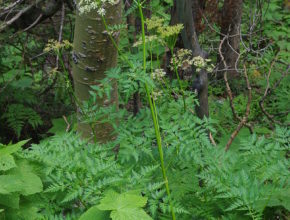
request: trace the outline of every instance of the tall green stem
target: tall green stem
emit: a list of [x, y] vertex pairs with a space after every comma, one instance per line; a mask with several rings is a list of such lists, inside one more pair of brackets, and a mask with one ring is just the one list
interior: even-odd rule
[[[162, 146], [162, 142], [159, 125], [157, 117], [157, 111], [156, 106], [154, 100], [152, 100], [150, 91], [147, 84], [145, 82], [145, 88], [150, 108], [153, 121], [157, 143], [160, 159], [161, 166], [163, 178], [165, 183], [166, 191], [169, 198], [169, 202], [172, 216], [172, 219], [174, 220], [176, 219], [175, 214], [171, 200], [169, 184], [164, 163], [164, 158]], [[145, 31], [144, 18], [142, 8], [140, 1], [138, 1], [138, 5], [141, 21], [142, 32], [143, 50], [143, 68], [146, 73], [146, 48], [145, 35]]]
[[[171, 211], [172, 219], [176, 220], [175, 214], [171, 200], [171, 196], [170, 191], [168, 179], [166, 174], [166, 170], [164, 162], [164, 156], [162, 146], [162, 142], [159, 125], [158, 121], [157, 112], [156, 106], [154, 101], [151, 97], [151, 92], [146, 82], [145, 84], [145, 88], [148, 101], [150, 108], [151, 113], [156, 137], [160, 160], [162, 173], [165, 184], [166, 192], [169, 199], [169, 203]], [[142, 31], [143, 51], [143, 68], [146, 73], [146, 50], [145, 33], [144, 18], [142, 9], [142, 5], [138, 1], [138, 6], [140, 14], [142, 27]], [[134, 68], [133, 64], [129, 61], [127, 57], [123, 56], [117, 44], [109, 32], [108, 27], [107, 25], [104, 17], [102, 17], [103, 22], [106, 30], [109, 34], [109, 37], [118, 51], [119, 55], [128, 63], [131, 68]]]

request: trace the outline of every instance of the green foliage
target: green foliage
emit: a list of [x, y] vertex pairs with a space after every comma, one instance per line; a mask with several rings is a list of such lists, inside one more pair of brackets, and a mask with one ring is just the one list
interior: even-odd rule
[[[19, 43], [0, 45], [0, 109], [1, 135], [8, 139], [12, 132], [19, 140], [44, 125], [54, 136], [43, 140], [21, 152], [19, 151], [26, 141], [6, 146], [0, 144], [0, 219], [88, 220], [99, 219], [128, 220], [171, 219], [170, 202], [178, 219], [186, 220], [199, 219], [230, 219], [234, 220], [288, 218], [290, 212], [289, 155], [290, 129], [282, 126], [275, 128], [260, 110], [259, 103], [267, 83], [267, 75], [270, 64], [277, 55], [269, 80], [270, 92], [265, 101], [265, 109], [283, 123], [289, 122], [289, 74], [282, 75], [289, 62], [289, 49], [288, 36], [289, 16], [286, 9], [282, 7], [282, 0], [264, 1], [260, 9], [251, 1], [244, 1], [242, 32], [248, 31], [252, 10], [261, 10], [262, 19], [256, 24], [261, 29], [258, 36], [250, 37], [246, 34], [242, 35], [245, 45], [254, 50], [269, 44], [262, 54], [254, 53], [241, 46], [241, 60], [245, 58], [253, 93], [249, 120], [255, 123], [254, 134], [250, 134], [247, 128], [242, 128], [228, 152], [224, 152], [224, 146], [237, 123], [234, 119], [225, 92], [224, 86], [211, 84], [209, 88], [211, 111], [211, 118], [199, 119], [194, 110], [198, 103], [196, 94], [189, 90], [190, 81], [185, 80], [181, 82], [185, 91], [187, 109], [184, 111], [181, 95], [177, 80], [172, 75], [168, 61], [163, 61], [167, 50], [156, 38], [146, 39], [146, 51], [147, 64], [146, 71], [142, 71], [142, 49], [138, 45], [134, 48], [129, 44], [140, 37], [134, 27], [123, 28], [127, 25], [109, 27], [110, 32], [121, 31], [120, 47], [119, 66], [106, 71], [107, 77], [91, 86], [91, 99], [85, 102], [81, 110], [88, 114], [77, 119], [85, 123], [95, 124], [107, 122], [112, 124], [117, 135], [115, 139], [104, 144], [94, 143], [81, 139], [75, 131], [72, 117], [67, 117], [67, 123], [61, 116], [71, 114], [69, 106], [74, 95], [68, 92], [69, 76], [65, 66], [53, 70], [54, 65], [48, 65], [48, 61], [55, 60], [55, 54], [46, 54], [46, 59], [40, 58], [35, 61], [26, 57], [28, 53], [35, 55], [42, 53], [43, 45], [32, 39], [26, 48], [27, 54], [19, 49], [26, 41], [26, 34], [19, 34]], [[144, 83], [155, 92], [151, 97], [157, 109], [155, 113], [158, 121], [164, 154], [165, 168], [168, 179], [164, 180], [160, 163], [160, 156], [150, 110], [146, 106]], [[163, 18], [167, 25], [170, 21], [169, 11], [173, 0], [155, 0], [143, 4], [153, 15]], [[232, 83], [235, 109], [238, 115], [243, 117], [247, 100], [247, 92], [244, 88], [244, 80]], [[100, 106], [96, 105], [98, 98], [110, 98], [113, 85], [112, 82], [118, 82], [119, 106]], [[217, 48], [215, 41], [220, 42], [220, 36], [213, 31], [199, 34], [203, 48]], [[137, 92], [141, 97], [142, 106], [137, 115], [132, 114], [132, 98]], [[136, 16], [138, 27], [137, 2], [133, 1], [125, 15]], [[154, 77], [155, 70], [162, 68], [167, 69], [163, 77]], [[208, 137], [209, 131], [218, 142], [217, 146], [213, 146]], [[170, 198], [165, 188], [168, 180], [170, 184]], [[69, 35], [68, 25], [64, 25], [64, 34]], [[66, 59], [65, 54], [61, 54], [60, 59]], [[214, 61], [217, 54], [211, 54]], [[218, 24], [213, 24], [216, 30]], [[261, 40], [261, 35], [267, 38]], [[278, 83], [277, 87], [272, 89]]]
[[50, 118], [61, 117], [63, 112], [68, 106], [70, 99], [66, 90], [66, 81], [60, 72], [52, 71], [53, 67], [46, 62], [53, 57], [36, 56], [42, 52], [46, 39], [40, 40], [41, 39], [34, 40], [34, 37], [25, 33], [19, 33], [16, 38], [11, 39], [8, 35], [5, 39], [0, 38], [0, 121], [1, 125], [0, 130], [0, 136], [6, 144], [11, 140], [18, 140], [22, 138], [28, 138], [32, 137], [37, 140], [40, 136], [39, 131], [48, 127], [50, 123]]
[[[25, 157], [41, 166], [43, 170], [43, 181], [46, 189], [42, 195], [44, 201], [53, 201], [53, 204], [44, 202], [45, 211], [44, 216], [58, 215], [64, 209], [69, 209], [71, 213], [79, 215], [84, 208], [99, 204], [106, 190], [128, 191], [139, 188], [148, 199], [148, 211], [155, 219], [159, 216], [168, 217], [169, 213], [168, 199], [164, 190], [164, 182], [160, 173], [159, 156], [157, 151], [150, 113], [147, 109], [142, 109], [137, 117], [132, 117], [131, 113], [123, 110], [118, 113], [119, 125], [117, 131], [119, 135], [117, 139], [104, 145], [91, 144], [84, 140], [80, 140], [78, 136], [73, 133], [63, 134], [44, 141], [39, 145], [34, 145], [25, 153]], [[195, 159], [200, 155], [199, 147], [210, 145], [206, 133], [207, 129], [212, 129], [209, 122], [200, 120], [190, 112], [183, 115], [178, 114], [184, 109], [181, 103], [174, 100], [168, 100], [166, 96], [160, 98], [157, 103], [161, 106], [159, 114], [160, 126], [164, 137], [165, 159], [170, 165], [170, 181], [174, 181], [173, 173], [182, 164], [173, 165], [182, 158], [186, 158], [192, 165], [192, 157], [196, 152]], [[187, 192], [186, 188], [177, 190], [179, 196], [174, 203], [175, 211], [182, 214], [188, 213], [180, 201]], [[185, 172], [193, 176], [194, 170], [182, 166]], [[194, 97], [188, 97], [187, 102], [190, 103], [194, 102]], [[115, 148], [119, 152], [116, 161]], [[187, 180], [184, 176], [186, 184], [190, 184]], [[181, 183], [176, 183], [178, 189]], [[93, 119], [98, 121], [98, 117]]]
[[104, 211], [100, 210], [97, 206], [94, 206], [92, 207], [85, 212], [79, 219], [80, 220], [89, 220], [93, 219], [98, 220], [105, 220], [110, 218], [110, 212], [106, 211]]
[[33, 199], [35, 195], [42, 191], [43, 186], [41, 180], [34, 170], [33, 166], [27, 161], [20, 158], [14, 156], [16, 152], [20, 150], [23, 145], [27, 143], [27, 141], [22, 141], [12, 145], [5, 146], [0, 144], [0, 210], [2, 210], [0, 213], [0, 218], [15, 220], [17, 219], [22, 220], [31, 220], [39, 218], [38, 211], [39, 210], [37, 204]]
[[109, 219], [109, 215], [108, 217], [107, 214], [110, 210], [110, 216], [112, 220], [132, 220], [136, 219], [145, 220], [149, 220], [151, 219], [142, 208], [147, 204], [147, 198], [140, 196], [134, 192], [128, 192], [120, 194], [113, 191], [108, 191], [105, 196], [100, 202], [100, 204], [91, 208], [85, 213], [81, 216], [80, 220], [89, 220], [97, 217], [99, 219], [101, 214], [103, 219]]
[[35, 129], [39, 126], [43, 124], [43, 122], [41, 118], [33, 109], [29, 107], [25, 107], [24, 105], [20, 104], [12, 104], [8, 106], [7, 112], [6, 112], [2, 115], [2, 119], [5, 119], [8, 125], [16, 134], [18, 138], [20, 137], [23, 127], [27, 124], [31, 125], [33, 129]]
[[265, 12], [263, 16], [263, 21], [264, 33], [273, 40], [273, 43], [282, 51], [282, 55], [283, 55], [282, 61], [287, 62], [285, 63], [289, 62], [289, 54], [290, 46], [288, 40], [288, 39], [290, 32], [288, 26], [290, 25], [289, 12], [285, 6], [283, 8], [283, 1], [281, 0], [274, 0], [269, 2], [269, 3], [264, 5], [264, 10]]
[[[286, 157], [290, 137], [289, 130], [277, 127], [276, 132], [271, 137], [265, 138], [254, 135], [242, 141], [227, 153], [223, 151], [223, 146], [214, 147], [209, 143], [206, 130], [211, 127], [206, 121], [202, 121], [189, 114], [181, 115], [176, 113], [182, 110], [182, 105], [173, 101], [160, 109], [160, 125], [164, 139], [163, 143], [168, 176], [171, 185], [173, 202], [175, 211], [181, 219], [237, 219], [261, 219], [268, 208], [273, 207], [285, 207], [281, 210], [289, 210], [289, 185], [288, 181], [289, 173], [289, 163]], [[88, 143], [79, 139], [75, 134], [71, 133], [52, 138], [39, 145], [33, 145], [31, 150], [27, 151], [25, 155], [31, 160], [38, 163], [42, 167], [43, 171], [45, 190], [41, 196], [45, 210], [41, 213], [49, 219], [56, 215], [61, 217], [61, 211], [65, 209], [77, 218], [85, 209], [90, 210], [83, 216], [89, 216], [97, 212], [113, 216], [112, 211], [118, 208], [118, 197], [123, 205], [127, 203], [117, 196], [125, 194], [110, 193], [114, 196], [108, 196], [107, 191], [116, 191], [125, 192], [138, 188], [148, 199], [148, 203], [144, 210], [154, 219], [168, 219], [170, 211], [168, 204], [168, 199], [164, 190], [164, 183], [159, 175], [158, 154], [156, 150], [150, 117], [150, 113], [144, 109], [135, 118], [130, 117], [120, 123], [118, 139], [103, 146]], [[118, 146], [118, 152], [117, 160], [115, 153], [116, 146]], [[102, 209], [107, 210], [108, 214], [101, 212]], [[136, 205], [140, 203], [131, 202]]]
[[248, 139], [244, 139], [242, 143], [237, 150], [226, 153], [218, 148], [205, 151], [204, 161], [205, 165], [199, 175], [204, 184], [204, 189], [200, 196], [207, 199], [204, 204], [219, 204], [219, 206], [212, 207], [215, 212], [224, 213], [223, 215], [232, 214], [241, 215], [242, 213], [252, 219], [262, 219], [264, 210], [268, 207], [277, 206], [281, 206], [289, 211], [289, 166], [289, 162], [286, 157], [289, 141], [289, 130], [280, 128], [277, 128], [274, 136], [270, 138], [258, 137], [254, 135]]
[[[2, 112], [0, 120], [5, 122], [8, 126], [16, 135], [19, 139], [22, 130], [25, 125], [30, 125], [34, 130], [43, 123], [41, 118], [39, 114], [31, 107], [36, 104], [37, 100], [33, 93], [32, 85], [33, 81], [31, 74], [29, 73], [29, 69], [26, 69], [19, 67], [19, 69], [13, 69], [3, 73], [0, 83], [4, 88], [4, 91], [0, 91], [0, 103], [2, 103], [2, 106], [8, 106], [6, 107], [1, 107], [0, 110]], [[12, 63], [16, 62], [15, 66], [20, 65], [21, 57], [16, 56], [16, 59], [11, 60], [3, 58], [2, 64], [6, 65], [5, 69], [7, 68], [11, 68]], [[11, 95], [8, 98], [7, 94]]]

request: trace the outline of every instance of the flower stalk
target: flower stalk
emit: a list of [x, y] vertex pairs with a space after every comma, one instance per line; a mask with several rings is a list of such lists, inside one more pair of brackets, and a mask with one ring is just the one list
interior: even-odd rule
[[[167, 195], [169, 199], [169, 203], [172, 217], [173, 220], [176, 220], [175, 214], [171, 200], [171, 196], [168, 179], [167, 177], [165, 165], [164, 160], [164, 155], [162, 147], [162, 141], [159, 124], [158, 119], [158, 115], [154, 99], [152, 97], [152, 92], [146, 82], [145, 84], [145, 90], [151, 113], [155, 132], [158, 149], [159, 152], [160, 162], [162, 173], [163, 178], [165, 185]], [[139, 13], [141, 18], [142, 34], [143, 59], [143, 69], [146, 73], [146, 51], [145, 30], [145, 22], [142, 8], [142, 4], [138, 1], [138, 5]], [[101, 16], [105, 29], [106, 30], [111, 41], [118, 51], [118, 52], [122, 59], [127, 62], [130, 67], [133, 68], [133, 64], [129, 61], [127, 57], [123, 56], [117, 44], [114, 39], [109, 32], [109, 30], [105, 19], [104, 16]]]
[[[154, 100], [151, 96], [151, 92], [148, 86], [145, 82], [145, 88], [150, 108], [153, 121], [157, 143], [159, 153], [162, 172], [163, 177], [168, 198], [169, 198], [169, 203], [171, 211], [172, 219], [174, 220], [176, 219], [175, 214], [171, 200], [169, 184], [168, 179], [166, 174], [166, 170], [164, 162], [164, 156], [162, 146], [162, 140], [160, 132], [160, 129], [158, 121], [158, 117], [156, 106]], [[143, 47], [143, 68], [146, 73], [146, 50], [145, 31], [145, 27], [144, 22], [145, 24], [144, 17], [142, 7], [142, 5], [139, 0], [138, 3], [138, 7], [141, 20], [142, 35]]]

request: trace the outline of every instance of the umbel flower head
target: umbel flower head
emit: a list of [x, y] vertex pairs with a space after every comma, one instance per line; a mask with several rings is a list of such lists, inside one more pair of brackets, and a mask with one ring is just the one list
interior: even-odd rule
[[166, 74], [166, 72], [162, 69], [155, 69], [153, 73], [152, 71], [152, 79], [154, 79], [161, 80]]
[[147, 27], [148, 31], [156, 30], [157, 29], [163, 26], [164, 22], [164, 19], [156, 17], [157, 16], [152, 16], [152, 18], [151, 19], [147, 19], [146, 22]]
[[212, 72], [215, 65], [211, 64], [210, 65], [211, 59], [204, 59], [203, 57], [199, 56], [197, 56], [193, 57], [192, 53], [190, 50], [184, 49], [179, 49], [176, 54], [173, 55], [173, 57], [170, 62], [171, 64], [171, 70], [174, 70], [174, 64], [173, 60], [175, 60], [175, 65], [176, 65], [178, 69], [185, 70], [193, 66], [195, 67], [197, 72], [199, 72], [203, 69], [206, 69], [207, 72]]
[[45, 49], [44, 47], [44, 52], [49, 52], [51, 51], [58, 52], [63, 49], [68, 49], [72, 48], [73, 45], [67, 40], [63, 40], [62, 42], [57, 41], [53, 39], [49, 39], [47, 44], [46, 45]]
[[161, 38], [169, 48], [173, 48], [175, 46], [178, 34], [179, 34], [184, 27], [183, 28], [183, 24], [177, 24], [172, 26], [166, 25], [164, 19], [156, 17], [153, 16], [151, 19], [147, 19], [146, 21], [147, 27], [148, 30], [153, 32], [160, 36]]
[[116, 0], [80, 0], [79, 4], [78, 5], [78, 9], [80, 13], [80, 14], [84, 14], [88, 13], [93, 10], [97, 10], [97, 13], [101, 16], [105, 16], [106, 12], [105, 7], [107, 5], [112, 5], [116, 4]]
[[[151, 35], [153, 36], [145, 36], [145, 43], [148, 44], [148, 43], [151, 44], [154, 42], [158, 42], [162, 43], [162, 40], [157, 37], [156, 35]], [[143, 41], [141, 37], [140, 39], [133, 44], [133, 47], [137, 47], [143, 44]]]

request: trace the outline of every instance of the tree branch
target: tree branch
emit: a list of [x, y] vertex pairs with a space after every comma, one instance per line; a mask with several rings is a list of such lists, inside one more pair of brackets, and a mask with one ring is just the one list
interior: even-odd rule
[[247, 124], [248, 117], [250, 113], [250, 107], [252, 98], [251, 89], [252, 91], [248, 77], [247, 72], [246, 66], [244, 64], [244, 73], [246, 81], [248, 92], [248, 100], [246, 108], [246, 111], [244, 116], [240, 122], [236, 129], [232, 134], [229, 140], [226, 145], [225, 150], [226, 151], [228, 151], [233, 141], [238, 134], [242, 127]]

